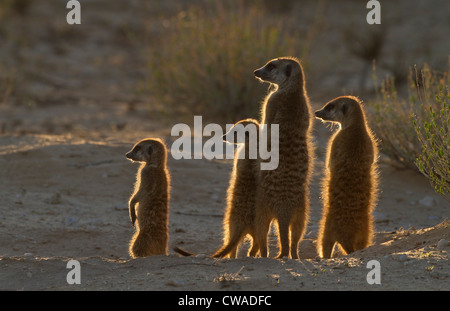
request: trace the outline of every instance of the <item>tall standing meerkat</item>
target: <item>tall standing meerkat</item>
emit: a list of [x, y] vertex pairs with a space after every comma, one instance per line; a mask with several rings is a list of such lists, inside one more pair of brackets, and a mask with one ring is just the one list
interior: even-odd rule
[[255, 210], [256, 238], [260, 247], [260, 253], [262, 257], [268, 257], [267, 236], [272, 219], [276, 219], [278, 223], [279, 245], [280, 251], [277, 258], [288, 256], [298, 258], [298, 245], [303, 235], [308, 221], [309, 207], [309, 186], [313, 163], [313, 148], [310, 137], [312, 119], [312, 115], [305, 85], [305, 78], [301, 64], [296, 58], [288, 57], [282, 57], [270, 61], [253, 73], [261, 81], [271, 83], [271, 91], [267, 96], [262, 106], [262, 117], [261, 124], [267, 125], [269, 129], [267, 133], [268, 137], [267, 141], [270, 146], [272, 132], [270, 124], [279, 124], [279, 160], [278, 167], [273, 170], [261, 170], [259, 176]]
[[127, 158], [133, 161], [142, 163], [137, 174], [137, 180], [135, 186], [135, 190], [129, 201], [129, 212], [133, 227], [137, 219], [137, 230], [130, 241], [129, 250], [130, 255], [134, 258], [139, 257], [143, 257], [160, 254], [168, 255], [168, 246], [169, 234], [168, 230], [169, 208], [169, 198], [170, 176], [166, 166], [167, 158], [167, 150], [164, 143], [159, 139], [144, 139], [135, 144], [131, 151], [126, 154]]
[[320, 226], [317, 248], [320, 257], [331, 258], [335, 243], [339, 243], [346, 254], [368, 247], [372, 242], [373, 234], [373, 222], [371, 213], [375, 205], [378, 187], [378, 180], [376, 168], [376, 163], [378, 150], [376, 140], [368, 126], [360, 100], [352, 96], [342, 96], [330, 101], [320, 110], [315, 112], [316, 117], [323, 120], [338, 123], [341, 127], [330, 139], [327, 151], [325, 173], [322, 196], [323, 200], [323, 213]]
[[[254, 257], [260, 249], [255, 239], [255, 201], [258, 173], [258, 159], [256, 159], [259, 134], [259, 122], [253, 119], [246, 119], [238, 122], [224, 135], [224, 139], [229, 142], [243, 144], [235, 151], [234, 164], [227, 192], [227, 208], [224, 217], [224, 245], [212, 257], [227, 257], [236, 258], [237, 250], [239, 244], [244, 237], [248, 234], [253, 238], [252, 245], [249, 255]], [[251, 151], [254, 152], [255, 157], [252, 160]]]

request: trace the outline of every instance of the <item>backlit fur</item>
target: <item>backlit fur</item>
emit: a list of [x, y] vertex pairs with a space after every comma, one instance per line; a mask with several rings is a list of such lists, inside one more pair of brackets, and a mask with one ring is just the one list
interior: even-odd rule
[[331, 137], [328, 145], [322, 192], [323, 202], [323, 211], [320, 225], [317, 248], [319, 256], [325, 258], [332, 257], [333, 248], [336, 242], [341, 246], [344, 255], [367, 247], [373, 242], [373, 226], [372, 211], [376, 203], [378, 188], [378, 178], [376, 162], [378, 156], [377, 143], [367, 123], [361, 102], [358, 98], [351, 96], [343, 96], [330, 101], [320, 110], [315, 112], [315, 116], [327, 122], [334, 122], [340, 124], [340, 129]]

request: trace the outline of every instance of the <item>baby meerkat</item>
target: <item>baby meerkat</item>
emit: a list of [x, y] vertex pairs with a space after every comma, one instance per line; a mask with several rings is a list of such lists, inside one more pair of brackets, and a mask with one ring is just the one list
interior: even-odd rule
[[[143, 162], [137, 174], [137, 180], [135, 186], [135, 191], [129, 201], [129, 214], [134, 227], [136, 219], [138, 224], [137, 229], [130, 242], [129, 251], [130, 255], [134, 258], [139, 257], [143, 257], [160, 254], [168, 255], [168, 245], [169, 235], [168, 231], [170, 175], [166, 167], [167, 157], [167, 151], [163, 142], [159, 139], [144, 139], [135, 144], [132, 150], [125, 155], [130, 161]], [[137, 213], [135, 208], [138, 204]]]
[[[253, 73], [261, 81], [271, 83], [271, 91], [266, 98], [262, 107], [262, 123], [269, 128], [274, 124], [278, 124], [279, 151], [278, 149], [279, 163], [277, 169], [260, 171], [256, 198], [255, 216], [256, 239], [260, 247], [261, 257], [268, 257], [267, 242], [267, 236], [270, 225], [274, 218], [278, 223], [279, 243], [280, 251], [276, 258], [287, 256], [298, 258], [298, 245], [304, 233], [308, 221], [309, 207], [309, 186], [314, 156], [311, 135], [312, 114], [305, 86], [305, 78], [301, 64], [297, 59], [290, 57], [282, 57], [270, 61]], [[270, 128], [267, 133], [267, 141], [270, 149], [271, 135], [277, 134]]]
[[229, 255], [232, 258], [236, 258], [238, 245], [247, 234], [251, 235], [253, 242], [249, 255], [254, 257], [260, 249], [255, 239], [255, 229], [254, 225], [255, 215], [255, 201], [258, 173], [258, 164], [257, 153], [259, 126], [258, 120], [250, 119], [246, 119], [238, 122], [224, 135], [224, 140], [233, 143], [243, 144], [237, 149], [235, 153], [233, 170], [230, 179], [229, 187], [227, 191], [227, 207], [224, 218], [224, 246], [216, 252], [212, 257], [225, 257]]
[[378, 151], [376, 140], [367, 123], [364, 111], [359, 99], [352, 96], [343, 96], [334, 99], [326, 104], [321, 110], [315, 112], [316, 117], [325, 121], [338, 123], [341, 127], [330, 139], [328, 146], [322, 194], [323, 198], [323, 213], [320, 225], [317, 248], [320, 257], [331, 258], [335, 242], [339, 244], [346, 254], [368, 247], [372, 243], [373, 229], [372, 211], [376, 203], [378, 187], [378, 177], [376, 164]]

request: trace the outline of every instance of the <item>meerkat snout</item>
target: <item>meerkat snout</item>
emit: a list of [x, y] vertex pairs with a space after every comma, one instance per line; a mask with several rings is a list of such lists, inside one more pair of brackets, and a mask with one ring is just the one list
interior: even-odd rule
[[129, 153], [126, 153], [125, 157], [126, 155], [126, 159], [127, 158], [131, 160], [132, 160], [133, 156], [131, 151], [127, 152]]
[[315, 111], [314, 114], [316, 118], [323, 119], [325, 117], [323, 111], [321, 110], [317, 110], [319, 111]]

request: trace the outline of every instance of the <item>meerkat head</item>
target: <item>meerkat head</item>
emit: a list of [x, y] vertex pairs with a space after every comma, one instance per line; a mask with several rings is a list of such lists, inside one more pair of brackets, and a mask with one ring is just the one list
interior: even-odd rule
[[223, 136], [223, 140], [230, 143], [239, 144], [244, 144], [242, 143], [248, 144], [252, 135], [257, 142], [259, 129], [259, 124], [257, 120], [249, 118], [239, 121], [233, 125], [227, 133]]
[[292, 57], [283, 57], [275, 59], [268, 62], [262, 67], [254, 71], [254, 76], [263, 82], [267, 82], [275, 84], [281, 86], [288, 84], [288, 81], [292, 80], [293, 77], [302, 77], [303, 73], [300, 63], [298, 60]]
[[125, 156], [132, 161], [137, 162], [144, 162], [152, 166], [159, 166], [165, 163], [166, 158], [167, 154], [166, 148], [163, 142], [159, 139], [143, 139], [135, 144], [133, 148]]
[[360, 114], [361, 110], [361, 105], [359, 99], [353, 96], [342, 96], [329, 101], [322, 109], [315, 112], [315, 117], [324, 121], [339, 123], [342, 128], [346, 127], [350, 124], [356, 119], [355, 114], [356, 113]]

